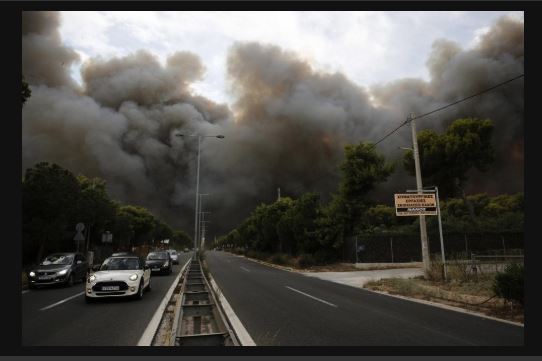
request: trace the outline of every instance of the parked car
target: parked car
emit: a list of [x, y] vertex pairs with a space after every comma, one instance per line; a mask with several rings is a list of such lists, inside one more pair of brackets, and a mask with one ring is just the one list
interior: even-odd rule
[[178, 258], [178, 254], [176, 250], [172, 249], [171, 249], [167, 251], [169, 252], [173, 265], [174, 264], [179, 264]]
[[152, 272], [170, 274], [172, 273], [172, 261], [170, 256], [167, 251], [156, 251], [150, 252], [147, 256], [146, 263], [150, 268]]
[[145, 265], [145, 261], [137, 256], [116, 256], [107, 258], [100, 267], [99, 271], [89, 274], [86, 286], [85, 299], [89, 303], [97, 299], [107, 297], [133, 297], [137, 299], [142, 299], [144, 291], [151, 289], [151, 272], [148, 266]]
[[85, 282], [87, 273], [89, 267], [84, 256], [80, 253], [55, 253], [50, 255], [49, 255], [37, 266], [32, 269], [28, 274], [29, 288], [35, 288], [39, 286], [62, 284], [67, 286], [71, 286], [77, 281]]

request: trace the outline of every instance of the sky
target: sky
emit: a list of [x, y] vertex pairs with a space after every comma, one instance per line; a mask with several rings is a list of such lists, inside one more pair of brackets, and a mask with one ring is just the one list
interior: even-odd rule
[[72, 66], [72, 77], [81, 84], [80, 66], [91, 57], [109, 58], [123, 56], [144, 48], [157, 56], [163, 64], [168, 55], [180, 50], [190, 51], [200, 57], [205, 67], [205, 77], [191, 85], [192, 91], [216, 102], [232, 104], [234, 100], [228, 88], [226, 59], [228, 50], [235, 42], [253, 41], [277, 45], [307, 61], [316, 70], [328, 73], [341, 72], [359, 86], [367, 87], [401, 78], [421, 78], [428, 81], [429, 75], [425, 62], [435, 40], [443, 38], [456, 42], [464, 49], [472, 48], [496, 19], [506, 14], [523, 20], [523, 12], [394, 12], [213, 12], [61, 12], [60, 31], [63, 43], [78, 52], [82, 61]]
[[[177, 227], [191, 228], [197, 176], [196, 158], [197, 142], [175, 134], [224, 134], [223, 141], [207, 139], [203, 144], [200, 193], [213, 193], [206, 205], [213, 210], [213, 225], [219, 233], [230, 230], [261, 202], [273, 202], [279, 187], [283, 196], [297, 197], [307, 191], [318, 191], [325, 203], [337, 189], [345, 145], [377, 141], [411, 113], [421, 114], [471, 95], [524, 73], [524, 13], [488, 12], [24, 12], [22, 30], [22, 70], [33, 92], [23, 109], [23, 170], [43, 161], [56, 163], [76, 174], [105, 179], [110, 196], [124, 203], [142, 205]], [[466, 193], [513, 193], [523, 190], [523, 130], [524, 118], [523, 81], [518, 81], [418, 121], [418, 131], [429, 129], [442, 133], [455, 119], [470, 117], [492, 120], [495, 125], [492, 142], [496, 150], [496, 160], [488, 172], [472, 170]], [[386, 205], [394, 199], [389, 195], [416, 184], [403, 167], [399, 167], [370, 197]], [[397, 162], [403, 154], [398, 147], [410, 145], [410, 129], [405, 126], [377, 146], [389, 162]]]

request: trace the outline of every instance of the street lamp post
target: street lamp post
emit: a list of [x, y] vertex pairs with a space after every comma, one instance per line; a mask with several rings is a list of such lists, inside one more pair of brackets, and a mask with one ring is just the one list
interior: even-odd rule
[[224, 135], [201, 135], [193, 134], [189, 135], [181, 134], [176, 134], [176, 136], [181, 137], [188, 136], [193, 137], [197, 137], [198, 139], [197, 165], [196, 193], [195, 208], [194, 236], [194, 254], [196, 255], [197, 250], [198, 224], [198, 217], [199, 189], [199, 185], [200, 163], [200, 155], [201, 139], [209, 137], [222, 139], [225, 138]]

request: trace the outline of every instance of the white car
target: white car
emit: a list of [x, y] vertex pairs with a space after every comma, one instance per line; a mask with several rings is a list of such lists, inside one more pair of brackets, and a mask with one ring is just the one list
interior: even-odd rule
[[151, 290], [151, 272], [149, 267], [145, 265], [145, 261], [136, 256], [114, 256], [106, 259], [102, 264], [99, 271], [89, 274], [86, 284], [85, 298], [88, 303], [100, 298], [111, 297], [124, 297], [129, 296], [138, 299], [143, 298], [144, 290]]
[[173, 265], [174, 264], [179, 264], [178, 258], [178, 254], [176, 250], [171, 249], [167, 251], [169, 252]]

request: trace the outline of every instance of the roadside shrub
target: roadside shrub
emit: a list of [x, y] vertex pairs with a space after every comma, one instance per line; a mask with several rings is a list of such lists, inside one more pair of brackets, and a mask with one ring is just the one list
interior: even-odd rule
[[288, 257], [286, 254], [280, 253], [276, 253], [271, 256], [271, 262], [280, 265], [286, 265], [288, 262]]
[[316, 262], [314, 258], [311, 254], [301, 254], [299, 258], [298, 259], [298, 267], [302, 268], [306, 268], [312, 266], [316, 264]]
[[493, 285], [493, 291], [496, 296], [503, 298], [508, 301], [517, 302], [523, 306], [524, 302], [524, 268], [523, 264], [513, 263], [507, 266], [503, 272], [499, 272], [495, 277]]
[[327, 264], [332, 263], [337, 260], [336, 254], [333, 252], [326, 249], [318, 249], [314, 254], [314, 258], [315, 264], [319, 265], [323, 265]]
[[432, 256], [434, 257], [431, 257], [430, 266], [427, 275], [429, 280], [434, 281], [443, 281], [443, 265], [440, 258], [436, 256]]

